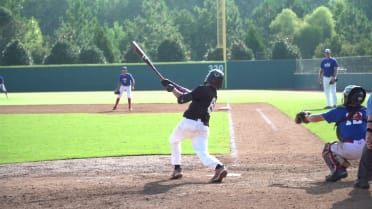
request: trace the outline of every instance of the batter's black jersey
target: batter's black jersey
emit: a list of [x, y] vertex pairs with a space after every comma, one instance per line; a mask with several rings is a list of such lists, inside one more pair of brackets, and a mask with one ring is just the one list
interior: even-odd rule
[[183, 116], [189, 119], [191, 119], [195, 120], [199, 119], [207, 126], [209, 125], [210, 113], [212, 112], [216, 102], [217, 98], [217, 90], [213, 87], [212, 86], [200, 85], [191, 92], [188, 94], [191, 94], [192, 98], [191, 104], [189, 105], [188, 109], [184, 112]]

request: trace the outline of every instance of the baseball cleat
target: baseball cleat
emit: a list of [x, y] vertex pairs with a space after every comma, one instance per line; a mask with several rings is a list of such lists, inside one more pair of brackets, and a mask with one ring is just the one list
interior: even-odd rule
[[116, 110], [117, 108], [115, 105], [112, 109], [112, 110]]
[[178, 179], [182, 178], [183, 175], [182, 170], [180, 167], [179, 169], [175, 169], [172, 174], [170, 178], [171, 180]]
[[347, 171], [345, 170], [347, 169], [339, 169], [337, 170], [332, 174], [327, 176], [326, 177], [326, 181], [329, 182], [335, 182], [343, 178], [346, 178], [348, 175]]
[[215, 173], [213, 177], [209, 180], [209, 183], [221, 183], [223, 179], [224, 178], [226, 177], [228, 172], [227, 171], [224, 167], [222, 167], [218, 169], [215, 169]]

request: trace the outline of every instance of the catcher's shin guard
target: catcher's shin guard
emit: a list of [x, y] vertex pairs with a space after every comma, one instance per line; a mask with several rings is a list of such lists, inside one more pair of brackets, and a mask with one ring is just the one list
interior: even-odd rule
[[326, 164], [329, 168], [332, 174], [333, 173], [338, 169], [341, 168], [341, 164], [336, 160], [336, 156], [335, 155], [331, 150], [331, 145], [334, 143], [326, 143], [323, 149], [322, 154], [324, 160]]

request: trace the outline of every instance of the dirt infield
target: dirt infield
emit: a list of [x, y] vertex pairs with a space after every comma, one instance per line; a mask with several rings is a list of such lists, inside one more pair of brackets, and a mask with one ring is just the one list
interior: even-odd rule
[[[215, 208], [284, 209], [363, 209], [372, 208], [372, 199], [370, 190], [353, 189], [353, 182], [356, 178], [357, 162], [352, 162], [352, 166], [349, 170], [349, 177], [339, 182], [333, 183], [324, 183], [324, 176], [328, 174], [328, 170], [323, 162], [321, 155], [323, 144], [317, 137], [301, 126], [294, 124], [293, 120], [275, 108], [267, 104], [232, 104], [229, 114], [232, 123], [231, 146], [232, 154], [217, 156], [228, 166], [229, 174], [222, 184], [207, 184], [212, 172], [203, 166], [195, 155], [183, 156], [184, 178], [177, 180], [168, 180], [171, 171], [170, 156], [145, 156], [106, 158], [83, 159], [0, 165], [0, 208], [10, 208], [14, 209], [25, 208], [145, 208]], [[42, 113], [83, 112], [109, 114], [126, 114], [156, 112], [183, 112], [185, 105], [144, 104], [134, 106], [134, 111], [121, 110], [112, 112], [110, 105], [72, 105], [50, 106], [0, 106], [0, 113]]]

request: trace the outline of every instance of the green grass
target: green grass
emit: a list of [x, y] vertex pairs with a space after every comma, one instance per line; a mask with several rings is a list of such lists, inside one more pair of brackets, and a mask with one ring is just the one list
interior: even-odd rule
[[[0, 105], [45, 105], [68, 104], [113, 104], [115, 100], [116, 96], [112, 91], [104, 91], [100, 92], [52, 92], [30, 93], [9, 93], [9, 97], [7, 100], [4, 95], [0, 93]], [[133, 91], [133, 103], [168, 103], [175, 102], [175, 97], [172, 95], [165, 92], [159, 91]]]
[[[182, 116], [182, 112], [178, 113], [150, 114], [117, 114], [113, 115], [97, 114], [0, 114], [0, 163], [7, 163], [75, 158], [153, 154], [169, 154], [169, 148], [168, 137]], [[319, 109], [313, 113], [319, 113], [324, 105], [325, 99], [322, 92], [299, 91], [231, 90], [220, 90], [218, 103], [251, 103], [255, 102], [271, 104], [281, 110], [291, 118], [299, 111]], [[4, 105], [29, 105], [52, 104], [113, 104], [115, 97], [112, 92], [57, 92], [35, 93], [9, 93], [9, 99], [0, 93], [0, 108]], [[228, 116], [226, 112], [213, 112], [211, 119], [211, 134], [209, 142], [209, 151], [213, 154], [229, 153], [229, 137]], [[134, 103], [176, 103], [173, 95], [163, 91], [134, 91], [133, 96]], [[323, 122], [305, 125], [309, 130], [325, 141], [330, 141], [336, 139], [335, 132], [332, 125]], [[183, 142], [183, 153], [188, 154], [194, 153], [189, 140]]]
[[[156, 114], [117, 114], [113, 115], [101, 114], [18, 114], [14, 115], [6, 114], [1, 115], [1, 124], [0, 131], [1, 135], [0, 146], [0, 163], [7, 163], [33, 161], [79, 158], [132, 155], [155, 154], [169, 154], [169, 149], [168, 137], [182, 116], [180, 113], [165, 113], [160, 115]], [[229, 153], [229, 138], [227, 114], [222, 112], [217, 112], [213, 114], [211, 122], [215, 127], [211, 132], [211, 139], [213, 142], [209, 148], [212, 153]], [[193, 153], [190, 142], [188, 139], [184, 144], [183, 150], [185, 154], [189, 154]]]

